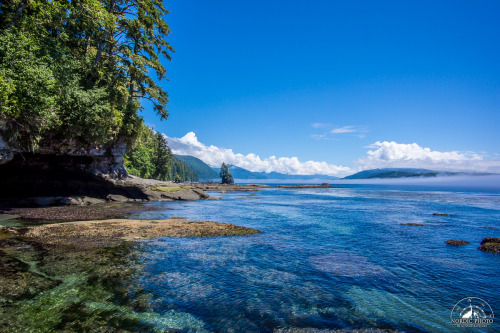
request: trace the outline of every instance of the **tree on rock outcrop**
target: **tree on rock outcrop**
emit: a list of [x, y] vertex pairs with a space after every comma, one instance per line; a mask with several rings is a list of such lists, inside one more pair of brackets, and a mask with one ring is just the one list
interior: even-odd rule
[[224, 163], [222, 163], [221, 168], [219, 175], [221, 178], [221, 183], [224, 184], [234, 184], [234, 180], [231, 173], [229, 171], [229, 165]]

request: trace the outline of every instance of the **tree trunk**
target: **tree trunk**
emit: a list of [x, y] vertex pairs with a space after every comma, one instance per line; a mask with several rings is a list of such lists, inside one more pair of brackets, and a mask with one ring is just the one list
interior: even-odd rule
[[14, 16], [10, 24], [9, 25], [8, 29], [11, 30], [13, 27], [15, 23], [18, 19], [22, 11], [26, 6], [26, 4], [25, 2], [21, 2], [21, 3], [17, 10], [16, 11]]
[[[94, 64], [94, 67], [97, 67], [98, 64], [102, 55], [102, 53], [106, 44], [109, 32], [109, 27], [106, 27], [103, 38], [100, 44], [99, 43], [99, 47]], [[111, 2], [109, 14], [114, 14], [115, 2], [114, 0], [112, 1]]]

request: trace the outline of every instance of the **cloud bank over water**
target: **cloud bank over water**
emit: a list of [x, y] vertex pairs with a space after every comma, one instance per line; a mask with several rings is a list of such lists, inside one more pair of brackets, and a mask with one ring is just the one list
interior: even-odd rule
[[395, 142], [384, 141], [382, 142], [378, 141], [368, 147], [367, 156], [359, 159], [356, 163], [361, 170], [369, 169], [395, 167], [400, 168], [423, 168], [435, 170], [487, 172], [496, 173], [500, 172], [500, 161], [496, 160], [487, 160], [480, 154], [473, 152], [460, 152], [456, 151], [446, 152], [435, 151], [425, 147], [422, 147], [415, 143], [409, 144], [403, 144]]
[[232, 149], [217, 147], [212, 145], [208, 146], [200, 142], [194, 132], [190, 132], [181, 138], [176, 138], [166, 137], [170, 147], [175, 154], [184, 155], [190, 155], [198, 158], [213, 167], [219, 167], [223, 162], [235, 165], [254, 172], [276, 172], [294, 175], [313, 175], [318, 174], [342, 177], [353, 173], [354, 172], [351, 168], [329, 164], [325, 162], [311, 161], [302, 162], [296, 157], [280, 157], [272, 156], [264, 158], [252, 153], [246, 155], [234, 153]]
[[[170, 147], [175, 154], [184, 155], [190, 155], [198, 158], [213, 167], [219, 167], [223, 162], [235, 165], [254, 172], [276, 172], [294, 175], [325, 175], [341, 177], [349, 175], [362, 170], [381, 168], [422, 168], [441, 171], [481, 172], [500, 173], [500, 160], [487, 160], [485, 156], [474, 152], [461, 152], [457, 151], [443, 152], [420, 146], [416, 143], [404, 144], [391, 141], [378, 141], [367, 147], [367, 155], [354, 162], [356, 169], [318, 161], [301, 161], [296, 157], [281, 157], [271, 156], [263, 158], [256, 154], [252, 153], [245, 155], [235, 152], [231, 149], [201, 143], [193, 131], [180, 138], [166, 137]], [[324, 152], [329, 154], [333, 152]]]

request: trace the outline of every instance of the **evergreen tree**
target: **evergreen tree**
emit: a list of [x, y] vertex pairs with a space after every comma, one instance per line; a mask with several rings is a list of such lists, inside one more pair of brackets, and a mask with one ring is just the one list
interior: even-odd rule
[[163, 180], [191, 181], [195, 182], [199, 180], [199, 175], [184, 162], [178, 159], [173, 156], [165, 138], [162, 134], [156, 133], [145, 125], [141, 125], [137, 139], [129, 151], [125, 156], [125, 166], [128, 172], [133, 175], [144, 178]]
[[154, 173], [153, 178], [161, 180], [167, 180], [171, 179], [170, 175], [171, 171], [170, 164], [172, 157], [171, 151], [167, 145], [167, 142], [163, 135], [159, 133], [155, 133], [153, 137], [153, 152], [152, 156], [153, 162], [156, 168]]
[[221, 183], [224, 184], [234, 184], [234, 181], [232, 175], [229, 171], [229, 165], [224, 163], [222, 163], [221, 168], [219, 175], [221, 178]]
[[180, 176], [178, 176], [180, 175], [176, 173], [174, 177], [174, 182], [177, 183], [181, 182], [182, 180]]
[[138, 115], [141, 100], [147, 99], [152, 102], [157, 113], [164, 119], [169, 115], [165, 108], [169, 95], [154, 81], [165, 77], [166, 71], [160, 59], [170, 60], [170, 53], [174, 51], [165, 39], [170, 30], [163, 17], [168, 13], [160, 0], [80, 0], [76, 1], [22, 0], [5, 0], [0, 3], [0, 123], [3, 137], [13, 146], [21, 150], [35, 151], [38, 147], [65, 146], [88, 148], [123, 141], [131, 143], [138, 134], [142, 120]]

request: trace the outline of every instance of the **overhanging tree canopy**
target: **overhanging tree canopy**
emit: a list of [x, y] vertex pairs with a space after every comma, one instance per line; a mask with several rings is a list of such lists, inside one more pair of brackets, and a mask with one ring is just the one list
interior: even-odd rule
[[144, 99], [151, 101], [155, 110], [162, 119], [167, 119], [168, 93], [156, 82], [165, 78], [166, 70], [161, 59], [170, 60], [170, 55], [173, 50], [166, 39], [170, 31], [164, 17], [168, 13], [161, 0], [74, 0], [70, 1], [26, 0], [5, 0], [0, 7], [0, 119], [3, 135], [11, 144], [23, 150], [35, 150], [40, 146], [57, 144], [85, 147], [123, 140], [130, 141], [135, 137], [142, 121], [137, 113], [141, 108], [140, 102]]

